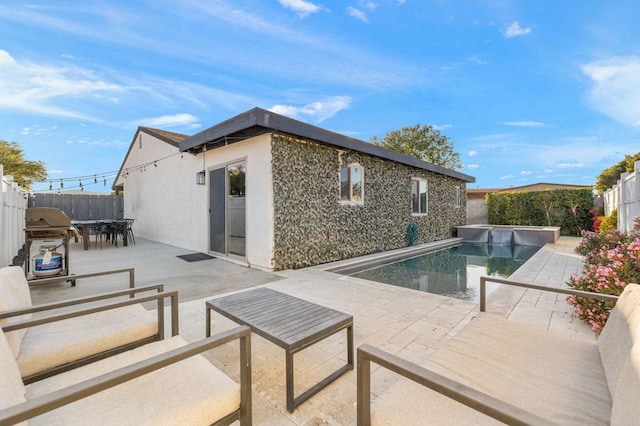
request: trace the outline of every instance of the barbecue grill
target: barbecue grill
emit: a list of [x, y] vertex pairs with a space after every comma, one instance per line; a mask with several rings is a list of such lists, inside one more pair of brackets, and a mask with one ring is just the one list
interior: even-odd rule
[[31, 246], [33, 241], [40, 240], [63, 240], [60, 246], [64, 246], [64, 265], [61, 271], [58, 275], [69, 275], [69, 241], [72, 235], [75, 231], [68, 216], [63, 212], [56, 208], [35, 207], [33, 208], [27, 208], [25, 212], [26, 223], [25, 234], [25, 245], [27, 257], [25, 268], [25, 274], [28, 279], [31, 260]]

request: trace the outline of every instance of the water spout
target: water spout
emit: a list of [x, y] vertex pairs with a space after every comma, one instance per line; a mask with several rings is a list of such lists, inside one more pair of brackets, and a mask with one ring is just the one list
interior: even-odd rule
[[490, 243], [496, 245], [511, 245], [513, 242], [513, 230], [509, 229], [492, 229], [490, 232]]

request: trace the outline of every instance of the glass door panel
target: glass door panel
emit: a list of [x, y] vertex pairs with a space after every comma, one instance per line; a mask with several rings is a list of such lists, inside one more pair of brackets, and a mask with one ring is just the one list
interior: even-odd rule
[[245, 192], [246, 168], [246, 162], [243, 162], [227, 166], [228, 191], [227, 206], [227, 252], [245, 257], [246, 253], [245, 241], [246, 239], [245, 208], [245, 204], [246, 196]]

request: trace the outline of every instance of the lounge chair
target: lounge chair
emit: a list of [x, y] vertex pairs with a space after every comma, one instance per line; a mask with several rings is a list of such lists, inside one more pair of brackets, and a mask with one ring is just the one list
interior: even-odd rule
[[[61, 302], [32, 306], [29, 286], [20, 267], [13, 266], [0, 268], [0, 326], [4, 331], [24, 382], [28, 384], [84, 364], [164, 338], [164, 302], [168, 297], [171, 301], [172, 335], [178, 335], [177, 292], [163, 292], [163, 284], [141, 287]], [[141, 304], [147, 302], [157, 302], [157, 312], [146, 310]], [[143, 292], [156, 292], [146, 296], [137, 296]], [[128, 299], [124, 297], [134, 295], [138, 297]], [[33, 313], [38, 313], [37, 318], [33, 317]], [[110, 303], [103, 302], [111, 299]]]
[[[620, 297], [596, 343], [557, 335], [552, 332], [543, 331], [489, 314], [480, 314], [435, 352], [420, 366], [365, 344], [358, 348], [358, 425], [381, 424], [499, 424], [557, 424], [592, 425], [601, 424], [624, 425], [638, 424], [640, 412], [637, 396], [640, 391], [640, 285], [629, 283]], [[406, 377], [381, 392], [372, 403], [370, 378], [372, 362]], [[577, 294], [575, 290], [544, 288], [549, 291]], [[599, 297], [604, 295], [581, 292], [581, 296]], [[540, 287], [521, 283], [511, 283], [523, 287]]]
[[[4, 333], [0, 334], [0, 425], [9, 425], [28, 420], [30, 425], [49, 425], [53, 424], [78, 425], [228, 425], [237, 420], [244, 426], [251, 425], [251, 367], [250, 328], [242, 326], [189, 345], [179, 336], [146, 345], [39, 381], [25, 387], [21, 381], [20, 372]], [[240, 386], [198, 353], [240, 339]]]

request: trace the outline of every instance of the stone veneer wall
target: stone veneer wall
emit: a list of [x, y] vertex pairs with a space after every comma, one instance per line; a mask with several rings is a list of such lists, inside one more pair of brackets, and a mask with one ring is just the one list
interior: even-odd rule
[[[275, 134], [272, 137], [272, 165], [274, 192], [274, 252], [273, 265], [275, 270], [305, 267], [399, 248], [407, 246], [406, 229], [409, 222], [415, 222], [419, 230], [420, 244], [452, 237], [453, 227], [466, 224], [465, 182], [452, 178], [352, 151], [343, 151], [316, 143]], [[364, 205], [345, 205], [340, 203], [340, 187], [339, 176], [340, 166], [358, 162], [364, 169]], [[411, 216], [411, 178], [422, 178], [428, 181], [428, 216]], [[454, 207], [455, 186], [461, 186], [461, 208]]]

